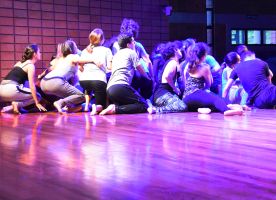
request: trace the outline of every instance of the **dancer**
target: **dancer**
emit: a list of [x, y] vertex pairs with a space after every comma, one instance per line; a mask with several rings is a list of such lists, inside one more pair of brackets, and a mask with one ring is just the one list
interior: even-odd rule
[[239, 78], [244, 88], [248, 95], [247, 105], [252, 105], [258, 108], [273, 108], [276, 104], [276, 86], [271, 83], [271, 79], [273, 75], [267, 63], [256, 57], [254, 52], [250, 51], [245, 51], [242, 55], [244, 61], [237, 65], [231, 73], [230, 77], [224, 89], [223, 93], [223, 97], [226, 97], [231, 86], [234, 81]]
[[[0, 100], [3, 102], [11, 102], [11, 105], [3, 108], [0, 112], [7, 112], [12, 111], [17, 114], [20, 114], [20, 109], [31, 104], [35, 104], [39, 111], [47, 111], [39, 102], [41, 96], [36, 92], [35, 81], [35, 63], [41, 59], [40, 49], [35, 43], [26, 47], [23, 55], [21, 61], [17, 62], [10, 72], [8, 74], [1, 83], [0, 88]], [[24, 83], [29, 80], [29, 88], [24, 87]]]
[[212, 77], [210, 67], [204, 61], [207, 54], [207, 44], [203, 43], [204, 42], [200, 42], [195, 45], [191, 51], [191, 56], [187, 59], [189, 59], [188, 71], [189, 75], [188, 79], [184, 82], [186, 83], [183, 98], [184, 101], [188, 106], [189, 111], [196, 111], [196, 110], [200, 113], [209, 113], [212, 111], [218, 111], [222, 113], [226, 116], [235, 115], [241, 115], [243, 112], [241, 105], [227, 105], [222, 98], [213, 93], [208, 90], [212, 82]]
[[96, 114], [106, 107], [106, 100], [107, 98], [106, 93], [107, 81], [106, 74], [110, 69], [111, 71], [112, 53], [109, 48], [102, 46], [105, 40], [104, 35], [102, 29], [96, 28], [90, 33], [89, 37], [90, 43], [86, 49], [82, 51], [81, 58], [87, 59], [91, 58], [103, 64], [99, 67], [94, 63], [88, 63], [80, 67], [80, 71], [82, 71], [79, 76], [80, 84], [83, 89], [84, 89], [85, 93], [85, 99], [86, 99], [84, 111], [88, 111], [89, 109], [90, 96], [93, 91], [96, 100], [95, 104], [92, 104], [92, 108], [91, 115], [95, 115]]
[[[229, 78], [231, 73], [237, 64], [240, 63], [240, 57], [238, 53], [234, 52], [230, 52], [225, 56], [223, 65], [221, 66], [225, 66], [225, 67], [222, 74], [222, 91], [223, 91]], [[226, 98], [230, 103], [235, 104], [239, 104], [243, 106], [246, 106], [247, 94], [243, 88], [239, 80], [236, 80], [234, 84], [231, 87], [228, 94], [227, 94]]]
[[97, 62], [91, 58], [87, 60], [81, 59], [77, 52], [77, 46], [73, 40], [68, 40], [61, 45], [62, 57], [58, 59], [57, 63], [55, 65], [54, 69], [50, 72], [42, 79], [41, 84], [41, 88], [43, 92], [47, 94], [54, 95], [60, 98], [59, 100], [54, 102], [53, 104], [60, 114], [68, 111], [73, 112], [81, 110], [80, 104], [84, 102], [85, 100], [84, 94], [75, 87], [74, 86], [78, 81], [77, 73], [78, 69], [78, 64], [83, 64], [89, 62]]
[[139, 63], [139, 61], [136, 53], [134, 50], [135, 46], [135, 42], [133, 37], [131, 33], [127, 33], [118, 35], [118, 43], [121, 49], [114, 55], [112, 63], [112, 74], [107, 86], [107, 94], [109, 98], [113, 103], [101, 112], [100, 115], [111, 114], [123, 114], [142, 113], [147, 112], [148, 105], [145, 100], [131, 85], [132, 79], [136, 69], [142, 74], [146, 73], [145, 72]]
[[163, 52], [162, 53], [163, 58], [164, 56], [165, 62], [164, 66], [162, 70], [162, 75], [161, 79], [158, 84], [156, 91], [154, 93], [154, 105], [156, 108], [156, 113], [182, 112], [187, 111], [187, 107], [183, 101], [178, 97], [181, 93], [180, 89], [176, 86], [176, 83], [177, 77], [180, 73], [179, 72], [180, 68], [179, 64], [179, 60], [182, 56], [180, 49], [176, 43], [177, 42], [171, 42], [167, 43]]
[[[151, 61], [148, 54], [145, 49], [143, 45], [139, 42], [136, 41], [138, 37], [139, 33], [139, 25], [135, 20], [131, 19], [124, 18], [121, 24], [120, 30], [120, 34], [131, 33], [135, 41], [135, 49], [134, 49], [137, 54], [139, 60], [140, 58], [141, 62], [141, 67], [143, 67], [145, 72], [144, 74], [140, 74], [139, 71], [135, 71], [135, 73], [131, 84], [133, 88], [139, 92], [143, 98], [147, 99], [151, 97], [152, 96], [154, 79], [153, 73], [153, 69]], [[119, 49], [119, 47], [118, 42], [113, 43], [113, 54], [114, 56]]]

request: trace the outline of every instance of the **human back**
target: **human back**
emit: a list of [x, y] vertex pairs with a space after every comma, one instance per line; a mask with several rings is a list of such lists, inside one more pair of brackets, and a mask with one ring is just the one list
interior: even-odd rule
[[254, 57], [252, 59], [244, 60], [246, 61], [239, 63], [231, 74], [230, 78], [234, 79], [239, 78], [245, 90], [248, 94], [249, 96], [249, 100], [252, 99], [256, 98], [264, 89], [270, 85], [270, 83], [268, 79], [269, 73], [269, 69], [267, 63], [261, 60]]

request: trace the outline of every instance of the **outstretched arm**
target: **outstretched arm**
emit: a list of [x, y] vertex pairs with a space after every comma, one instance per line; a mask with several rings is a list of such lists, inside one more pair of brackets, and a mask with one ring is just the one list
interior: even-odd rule
[[33, 98], [35, 102], [36, 107], [41, 111], [47, 111], [46, 108], [45, 108], [39, 103], [38, 98], [36, 93], [35, 80], [35, 66], [31, 64], [28, 67], [27, 71], [28, 75], [28, 79], [31, 92]]

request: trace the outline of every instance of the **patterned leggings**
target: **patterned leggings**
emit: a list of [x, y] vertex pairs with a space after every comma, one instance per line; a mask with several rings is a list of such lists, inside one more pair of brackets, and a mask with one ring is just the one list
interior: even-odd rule
[[164, 113], [179, 112], [183, 112], [187, 111], [187, 105], [176, 95], [169, 92], [168, 92], [163, 95], [157, 98], [154, 103], [155, 103], [156, 108], [156, 112], [159, 113]]

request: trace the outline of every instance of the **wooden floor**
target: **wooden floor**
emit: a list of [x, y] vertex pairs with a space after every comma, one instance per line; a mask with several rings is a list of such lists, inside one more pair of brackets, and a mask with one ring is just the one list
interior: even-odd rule
[[239, 200], [244, 199], [276, 199], [276, 110], [253, 110], [242, 116], [225, 117], [221, 114], [202, 115], [195, 113], [184, 113], [157, 115], [140, 114], [134, 115], [91, 116], [87, 113], [81, 113], [62, 115], [53, 112], [41, 114], [36, 113], [19, 115], [7, 114], [0, 114], [0, 199], [11, 200], [35, 200], [39, 199], [62, 200], [107, 199], [116, 199], [120, 200], [129, 199], [208, 199], [212, 200], [223, 199]]

